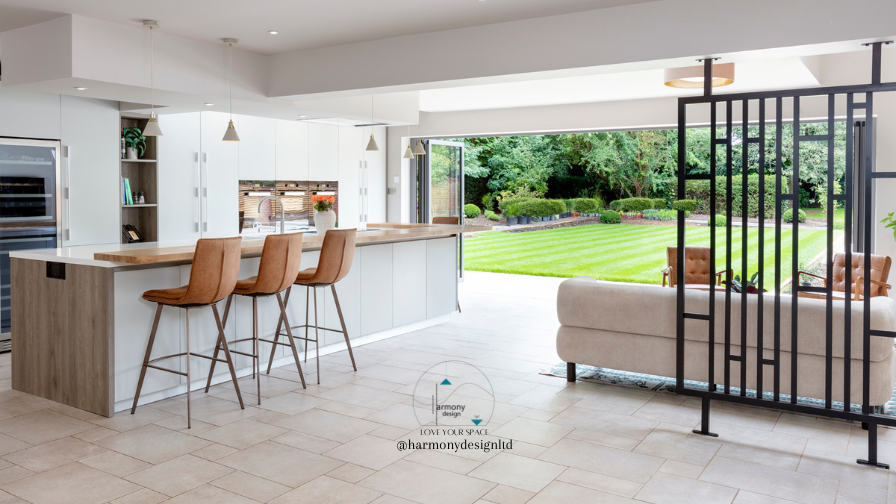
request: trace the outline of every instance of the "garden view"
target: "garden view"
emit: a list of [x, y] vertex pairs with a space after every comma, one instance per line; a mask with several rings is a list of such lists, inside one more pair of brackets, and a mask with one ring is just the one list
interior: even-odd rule
[[[716, 150], [717, 206], [710, 207], [710, 180], [689, 181], [684, 195], [677, 194], [677, 130], [650, 130], [644, 131], [477, 138], [465, 139], [465, 213], [467, 223], [498, 226], [499, 231], [480, 233], [465, 240], [465, 268], [471, 270], [565, 277], [585, 275], [605, 280], [661, 284], [667, 247], [676, 245], [678, 209], [685, 210], [688, 244], [709, 246], [710, 226], [727, 226], [726, 153], [723, 147]], [[774, 166], [775, 138], [773, 128], [766, 132], [768, 150], [762, 156], [756, 144], [744, 144], [742, 128], [733, 128], [731, 173], [735, 175], [731, 194], [734, 270], [741, 275], [742, 225], [755, 226], [748, 231], [748, 278], [755, 270], [759, 259], [757, 223], [761, 215], [767, 219], [765, 240], [766, 286], [773, 286], [774, 224], [776, 171], [782, 172], [783, 193], [791, 192], [792, 168], [788, 159], [780, 167]], [[799, 262], [803, 270], [819, 272], [825, 267], [819, 260], [826, 248], [826, 214], [828, 154], [825, 143], [801, 143], [799, 195], [800, 205]], [[711, 174], [710, 129], [688, 129], [687, 171], [693, 174]], [[782, 217], [782, 259], [786, 265], [791, 260], [793, 211], [785, 207]], [[841, 192], [845, 163], [845, 144], [842, 140], [834, 149], [835, 193]], [[724, 229], [718, 229], [717, 269], [725, 269]], [[838, 243], [843, 233], [843, 208], [835, 209], [835, 238]], [[819, 135], [827, 133], [827, 124], [808, 124], [801, 134]], [[792, 129], [785, 128], [782, 143], [783, 152], [793, 152]], [[747, 213], [743, 216], [742, 185], [745, 166], [747, 178]], [[837, 138], [845, 138], [845, 123], [836, 123]], [[750, 137], [758, 136], [757, 126], [748, 128]], [[764, 206], [760, 209], [760, 189], [764, 186]]]

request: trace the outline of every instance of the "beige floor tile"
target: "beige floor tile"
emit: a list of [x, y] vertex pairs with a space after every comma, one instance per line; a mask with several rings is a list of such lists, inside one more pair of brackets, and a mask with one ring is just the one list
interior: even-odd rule
[[8, 461], [35, 472], [41, 472], [107, 451], [106, 449], [81, 440], [70, 437], [66, 437], [55, 441], [50, 442], [17, 452], [5, 455], [4, 458]]
[[4, 456], [7, 454], [30, 448], [32, 445], [15, 438], [8, 436], [4, 434], [0, 434], [0, 456]]
[[172, 497], [193, 489], [233, 472], [233, 469], [190, 455], [185, 455], [132, 474], [124, 479]]
[[[191, 403], [191, 420], [197, 420], [218, 426], [222, 426], [242, 419], [249, 418], [264, 411], [252, 405], [244, 398], [245, 409], [241, 409], [237, 403], [211, 396], [203, 395], [198, 398], [194, 397]], [[164, 407], [164, 411], [185, 417], [187, 413], [187, 403], [173, 403]]]
[[792, 504], [796, 501], [781, 499], [769, 496], [746, 491], [740, 489], [733, 503], [734, 504]]
[[796, 470], [804, 450], [807, 444], [808, 438], [787, 433], [749, 428], [722, 422], [714, 422], [712, 427], [713, 431], [719, 434], [717, 440], [724, 443], [717, 454], [720, 456], [777, 467], [788, 470]]
[[134, 414], [131, 414], [129, 410], [118, 412], [112, 418], [98, 417], [94, 418], [88, 421], [98, 426], [121, 432], [137, 428], [164, 420], [173, 416], [173, 414], [168, 412], [157, 409], [149, 405], [139, 406]]
[[277, 422], [289, 417], [289, 415], [287, 415], [273, 411], [268, 411], [266, 410], [250, 418], [254, 421], [269, 424], [274, 424]]
[[689, 433], [686, 434], [677, 429], [670, 429], [664, 428], [665, 424], [661, 424], [638, 445], [633, 451], [639, 453], [701, 466], [706, 466], [722, 445], [711, 437], [706, 437]]
[[380, 427], [379, 424], [347, 416], [320, 410], [313, 409], [301, 413], [277, 423], [277, 426], [342, 443], [347, 442]]
[[287, 486], [240, 471], [235, 471], [210, 483], [212, 485], [242, 496], [251, 499], [261, 502], [267, 502], [285, 493], [291, 489]]
[[33, 445], [40, 444], [76, 434], [94, 428], [92, 424], [49, 410], [44, 409], [34, 412], [0, 421], [0, 432]]
[[287, 415], [293, 415], [320, 405], [328, 401], [314, 396], [291, 393], [286, 393], [269, 399], [264, 399], [259, 407], [263, 409], [272, 411]]
[[659, 458], [625, 451], [589, 443], [582, 443], [564, 439], [546, 451], [539, 459], [566, 466], [599, 473], [640, 483], [646, 483], [665, 461]]
[[371, 504], [417, 504], [410, 501], [397, 497], [387, 494], [385, 494], [380, 497], [374, 500]]
[[374, 473], [373, 470], [350, 463], [347, 463], [327, 473], [327, 476], [341, 480], [350, 483], [356, 483]]
[[546, 422], [553, 418], [558, 413], [554, 412], [536, 409], [530, 409], [518, 417], [520, 418], [526, 418]]
[[21, 395], [13, 399], [0, 402], [0, 414], [6, 415], [10, 417], [23, 415], [46, 409], [58, 405], [53, 401], [35, 396], [27, 395]]
[[163, 494], [144, 488], [135, 492], [111, 501], [111, 504], [158, 504], [169, 499], [169, 497]]
[[272, 439], [271, 441], [314, 453], [320, 454], [340, 446], [340, 443], [297, 432], [287, 432], [287, 433]]
[[736, 489], [715, 484], [664, 473], [656, 473], [634, 498], [654, 504], [690, 504], [696, 502], [703, 504], [730, 504], [737, 493]]
[[380, 497], [383, 493], [325, 476], [321, 476], [273, 500], [271, 504], [318, 504], [324, 502], [337, 502], [345, 504], [366, 504]]
[[700, 481], [705, 481], [775, 497], [792, 500], [808, 504], [834, 503], [838, 485], [838, 481], [812, 475], [716, 456], [710, 463], [699, 478]]
[[1, 489], [35, 504], [54, 503], [73, 503], [86, 504], [107, 502], [137, 491], [140, 487], [121, 479], [79, 463], [75, 462], [4, 485]]
[[96, 444], [153, 464], [158, 464], [170, 460], [212, 444], [211, 442], [151, 424], [99, 440]]
[[194, 436], [200, 433], [208, 431], [219, 427], [213, 424], [200, 421], [193, 417], [189, 425], [186, 416], [174, 415], [170, 417], [153, 424], [170, 430]]
[[367, 420], [376, 422], [385, 425], [404, 429], [408, 430], [420, 428], [420, 424], [415, 414], [412, 406], [401, 404], [395, 404], [381, 410], [371, 415], [366, 417]]
[[18, 466], [13, 465], [11, 466], [0, 470], [0, 486], [4, 485], [7, 483], [31, 476], [34, 472]]
[[93, 442], [98, 440], [118, 433], [118, 431], [113, 430], [102, 427], [96, 427], [96, 428], [85, 431], [74, 435], [73, 437], [89, 442]]
[[524, 418], [516, 418], [489, 433], [502, 438], [508, 438], [547, 447], [551, 446], [574, 430], [573, 427]]
[[256, 422], [250, 419], [237, 421], [215, 429], [198, 434], [197, 437], [238, 449], [244, 449], [248, 447], [278, 436], [288, 432], [286, 429], [262, 423]]
[[133, 458], [111, 450], [107, 450], [97, 455], [80, 460], [81, 463], [102, 471], [106, 472], [114, 476], [123, 477], [136, 472], [153, 466], [149, 463]]
[[665, 394], [660, 394], [641, 407], [634, 415], [636, 418], [644, 418], [693, 428], [697, 426], [701, 419], [701, 408], [686, 401], [680, 404], [673, 404], [668, 401]]
[[332, 458], [355, 464], [375, 470], [380, 470], [409, 454], [409, 451], [399, 451], [396, 447], [396, 443], [392, 441], [373, 436], [363, 435], [323, 454]]
[[405, 385], [410, 384], [414, 384], [421, 378], [421, 373], [415, 370], [379, 364], [376, 364], [359, 370], [356, 374], [362, 378], [370, 378]]
[[57, 403], [48, 409], [84, 421], [90, 421], [99, 418], [106, 418], [99, 415], [64, 404]]
[[660, 467], [659, 472], [660, 472], [693, 479], [697, 479], [703, 471], [705, 467], [672, 460], [668, 460]]
[[437, 451], [429, 450], [417, 450], [406, 457], [406, 460], [425, 465], [453, 472], [459, 474], [466, 474], [482, 464], [480, 462]]
[[349, 383], [333, 389], [320, 395], [320, 398], [337, 401], [375, 410], [376, 411], [401, 402], [406, 399], [405, 395], [358, 385], [353, 383]]
[[557, 393], [565, 397], [573, 397], [585, 400], [592, 400], [636, 409], [641, 407], [657, 395], [656, 393], [638, 389], [605, 385], [585, 382], [577, 382], [572, 386], [567, 386]]
[[220, 444], [213, 444], [191, 452], [192, 455], [212, 461], [215, 461], [223, 457], [237, 452], [238, 450], [234, 448]]
[[872, 467], [857, 464], [855, 457], [827, 452], [818, 452], [807, 449], [803, 454], [797, 472], [835, 479], [868, 487], [887, 488], [888, 484], [888, 473]]
[[823, 419], [785, 413], [781, 415], [773, 430], [774, 432], [785, 433], [808, 438], [806, 448], [815, 451], [824, 451], [845, 454], [848, 447], [851, 429], [849, 424], [842, 422], [835, 422]]
[[429, 504], [467, 504], [481, 497], [493, 488], [495, 484], [430, 467], [401, 460], [361, 481], [359, 485], [417, 502], [425, 502]]
[[342, 465], [344, 462], [274, 442], [267, 441], [218, 460], [217, 462], [232, 468], [294, 488], [299, 486]]
[[469, 476], [537, 493], [567, 469], [566, 467], [505, 452], [499, 454], [470, 472]]
[[553, 418], [549, 423], [597, 431], [606, 434], [640, 440], [647, 436], [660, 422], [652, 419], [638, 418], [605, 412], [577, 406], [573, 406], [563, 411]]
[[557, 481], [554, 481], [541, 492], [533, 497], [527, 504], [555, 504], [559, 502], [583, 502], [605, 504], [636, 504], [636, 501], [623, 497], [606, 493], [596, 490]]
[[589, 442], [628, 451], [633, 450], [640, 442], [640, 440], [603, 433], [603, 432], [580, 428], [576, 428], [566, 436], [568, 439]]
[[365, 418], [377, 413], [377, 410], [337, 401], [327, 401], [316, 408], [316, 409], [348, 416], [356, 418]]
[[855, 501], [873, 504], [887, 504], [888, 499], [887, 488], [870, 487], [841, 481], [838, 491], [838, 500], [845, 499], [851, 501]]
[[642, 488], [642, 484], [623, 479], [574, 468], [569, 468], [556, 478], [555, 480], [625, 497], [632, 497]]
[[[382, 426], [370, 432], [367, 434], [394, 441], [407, 436], [410, 431], [407, 429], [389, 426]], [[415, 430], [420, 428], [417, 427]]]
[[524, 490], [502, 485], [498, 485], [484, 496], [482, 500], [486, 502], [491, 502], [497, 504], [523, 504], [530, 500], [535, 494]]
[[169, 504], [257, 504], [258, 501], [252, 500], [211, 485], [204, 485], [166, 501]]

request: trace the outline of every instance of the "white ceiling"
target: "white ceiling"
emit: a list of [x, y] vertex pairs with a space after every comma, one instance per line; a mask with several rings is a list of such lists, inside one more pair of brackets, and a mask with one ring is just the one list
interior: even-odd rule
[[[333, 46], [422, 33], [454, 29], [660, 1], [656, 0], [150, 0], [0, 0], [0, 32], [49, 20], [65, 14], [73, 14], [137, 26], [144, 18], [159, 21], [160, 29], [178, 35], [205, 41], [219, 41], [224, 37], [238, 38], [242, 49], [263, 54], [274, 54], [298, 50]], [[269, 35], [267, 30], [279, 30], [279, 35]]]
[[[675, 97], [701, 94], [703, 89], [678, 89], [665, 86], [663, 70], [644, 70], [638, 71], [537, 80], [426, 90], [420, 92], [420, 111], [441, 112], [612, 101], [662, 97]], [[803, 88], [819, 86], [818, 80], [799, 57], [777, 59], [736, 62], [735, 84], [717, 89], [717, 93], [749, 92], [762, 90]]]

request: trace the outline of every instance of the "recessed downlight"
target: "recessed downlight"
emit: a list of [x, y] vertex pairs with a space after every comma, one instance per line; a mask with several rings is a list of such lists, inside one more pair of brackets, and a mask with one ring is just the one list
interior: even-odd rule
[[279, 34], [279, 31], [277, 30], [270, 30], [267, 32], [271, 35], [275, 35]]
[[214, 106], [214, 103], [204, 103], [205, 106]]
[[88, 89], [85, 87], [74, 87], [74, 89], [80, 91], [84, 91]]

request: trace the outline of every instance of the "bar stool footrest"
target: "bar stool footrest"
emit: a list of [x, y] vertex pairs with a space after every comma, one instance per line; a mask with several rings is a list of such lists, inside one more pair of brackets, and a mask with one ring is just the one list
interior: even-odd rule
[[182, 376], [187, 376], [187, 373], [173, 370], [162, 367], [149, 364], [145, 364], [144, 366], [150, 368], [163, 371], [170, 373], [175, 374]]
[[248, 353], [231, 349], [229, 353], [241, 355], [253, 358], [254, 358], [258, 357], [254, 354]]

